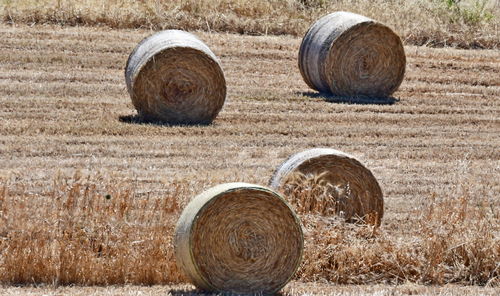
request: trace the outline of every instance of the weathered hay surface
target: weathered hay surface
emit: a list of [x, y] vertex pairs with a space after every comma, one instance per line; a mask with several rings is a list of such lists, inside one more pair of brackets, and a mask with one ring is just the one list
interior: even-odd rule
[[300, 223], [292, 210], [281, 196], [270, 189], [256, 185], [241, 183], [229, 183], [216, 186], [195, 197], [184, 210], [178, 222], [174, 241], [177, 264], [198, 288], [209, 291], [243, 293], [273, 293], [279, 290], [290, 280], [297, 270], [301, 260], [303, 245], [303, 236]]
[[223, 106], [226, 95], [226, 83], [222, 69], [215, 55], [205, 44], [192, 34], [177, 30], [166, 30], [146, 38], [133, 50], [128, 59], [125, 72], [126, 84], [134, 106], [142, 117], [147, 120], [159, 121], [176, 124], [207, 124], [213, 121]]
[[[323, 199], [325, 194], [328, 201], [322, 201], [325, 206], [332, 209], [325, 209], [321, 212], [339, 215], [351, 222], [363, 221], [371, 224], [380, 225], [384, 210], [383, 205], [383, 196], [382, 191], [375, 177], [366, 167], [352, 156], [338, 150], [323, 148], [315, 148], [294, 154], [277, 168], [270, 180], [270, 187], [276, 190], [283, 190], [292, 203], [300, 202], [299, 199], [305, 199], [304, 194], [312, 193], [318, 195], [312, 198]], [[307, 184], [305, 188], [301, 182], [308, 179], [314, 179], [314, 185]], [[321, 190], [314, 190], [315, 183], [325, 187]]]
[[348, 12], [335, 12], [321, 18], [311, 26], [302, 41], [299, 53], [299, 68], [306, 83], [312, 88], [321, 92], [330, 93], [341, 96], [355, 96], [386, 97], [395, 92], [402, 82], [405, 71], [406, 59], [403, 46], [399, 36], [386, 26], [366, 17]]

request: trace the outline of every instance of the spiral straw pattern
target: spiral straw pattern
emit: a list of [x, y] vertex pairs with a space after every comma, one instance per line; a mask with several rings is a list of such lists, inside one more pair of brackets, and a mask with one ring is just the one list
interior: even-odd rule
[[133, 103], [140, 116], [147, 120], [176, 124], [208, 124], [212, 122], [223, 106], [226, 95], [226, 84], [224, 74], [216, 56], [205, 44], [192, 34], [177, 30], [165, 30], [157, 33], [144, 39], [131, 53], [127, 62], [125, 73], [127, 87]]
[[243, 183], [229, 183], [216, 186], [195, 197], [184, 210], [178, 222], [174, 241], [177, 263], [194, 285], [203, 290], [218, 292], [271, 294], [279, 290], [293, 277], [301, 261], [303, 245], [303, 236], [299, 220], [283, 198], [277, 193], [265, 187]]
[[321, 18], [311, 26], [302, 41], [299, 52], [299, 68], [303, 78], [310, 87], [321, 92], [329, 93], [340, 96], [388, 97], [396, 91], [402, 82], [404, 77], [406, 62], [405, 52], [399, 36], [386, 26], [371, 19], [357, 14], [346, 12], [335, 12]]
[[294, 154], [279, 166], [274, 173], [269, 182], [271, 188], [285, 192], [292, 203], [301, 198], [300, 194], [305, 194], [296, 189], [303, 185], [300, 182], [309, 177], [318, 178], [317, 183], [323, 183], [329, 190], [316, 192], [326, 192], [330, 200], [323, 204], [334, 207], [331, 212], [340, 215], [348, 221], [361, 221], [380, 226], [384, 211], [383, 195], [380, 186], [370, 170], [352, 156], [337, 150], [325, 148], [316, 148]]

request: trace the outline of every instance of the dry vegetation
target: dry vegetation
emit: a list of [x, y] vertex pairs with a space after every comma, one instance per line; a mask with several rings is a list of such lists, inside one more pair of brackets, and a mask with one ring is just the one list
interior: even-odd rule
[[[154, 193], [137, 191], [138, 184], [113, 184], [113, 179], [101, 175], [84, 177], [78, 174], [70, 178], [57, 177], [52, 184], [36, 194], [23, 183], [3, 185], [0, 189], [1, 235], [1, 256], [0, 280], [7, 284], [47, 283], [58, 285], [77, 284], [86, 285], [179, 283], [185, 281], [175, 265], [172, 242], [174, 227], [183, 207], [194, 193], [187, 182], [175, 182]], [[456, 283], [474, 285], [499, 286], [500, 226], [496, 201], [483, 189], [473, 190], [466, 183], [464, 189], [455, 196], [438, 197], [432, 194], [419, 208], [412, 208], [403, 215], [395, 213], [405, 224], [390, 221], [381, 229], [362, 225], [346, 224], [337, 219], [324, 217], [312, 211], [296, 206], [305, 228], [306, 246], [303, 265], [296, 279], [308, 282], [325, 281], [343, 284], [399, 284], [403, 283], [438, 284]]]
[[[357, 156], [373, 171], [384, 191], [386, 203], [385, 215], [381, 228], [345, 225], [334, 219], [325, 219], [297, 203], [306, 232], [307, 241], [303, 265], [294, 285], [287, 288], [291, 295], [319, 289], [317, 293], [333, 293], [331, 284], [323, 289], [319, 282], [378, 284], [396, 283], [481, 285], [498, 289], [500, 274], [500, 80], [500, 53], [493, 50], [470, 51], [406, 46], [408, 64], [406, 79], [393, 100], [375, 102], [322, 97], [307, 88], [298, 71], [296, 57], [300, 39], [280, 36], [243, 36], [227, 34], [197, 33], [220, 57], [227, 78], [229, 94], [225, 107], [211, 126], [164, 126], [137, 122], [124, 84], [123, 69], [130, 50], [150, 31], [81, 27], [1, 25], [0, 78], [0, 284], [158, 284], [183, 282], [172, 256], [171, 234], [178, 215], [188, 200], [201, 191], [220, 182], [242, 181], [266, 184], [276, 166], [292, 153], [313, 147], [333, 147]], [[410, 286], [408, 292], [439, 293], [443, 290]], [[393, 290], [384, 286], [388, 294], [407, 293], [403, 290]], [[310, 289], [304, 282], [315, 282]]]
[[113, 0], [107, 1], [87, 0], [0, 0], [0, 15], [6, 23], [45, 23], [67, 25], [104, 25], [114, 28], [142, 28], [155, 29], [174, 28], [264, 35], [271, 34], [289, 34], [301, 37], [314, 20], [323, 15], [338, 10], [345, 10], [359, 13], [383, 22], [396, 30], [403, 38], [407, 44], [426, 44], [438, 46], [448, 45], [466, 48], [498, 48], [499, 44], [498, 36], [500, 5], [497, 0], [416, 0], [412, 1], [400, 0], [339, 0], [335, 1], [319, 0], [174, 0], [167, 1], [151, 0]]
[[[427, 286], [411, 284], [411, 283], [396, 286], [386, 285], [342, 286], [327, 284], [293, 282], [285, 287], [284, 292], [276, 295], [283, 296], [308, 295], [349, 296], [367, 296], [371, 295], [384, 296], [417, 295], [437, 295], [441, 296], [462, 295], [498, 296], [498, 289], [473, 286], [466, 286], [468, 287], [454, 285], [438, 286]], [[109, 296], [113, 295], [122, 296], [135, 296], [139, 295], [150, 296], [220, 296], [220, 294], [203, 293], [195, 290], [190, 285], [132, 286], [126, 285], [124, 286], [112, 286], [100, 287], [96, 286], [86, 287], [77, 286], [41, 287], [8, 287], [4, 289], [0, 289], [0, 295], [11, 295], [34, 296], [44, 295], [51, 296], [67, 295], [78, 296], [93, 296], [100, 295]]]

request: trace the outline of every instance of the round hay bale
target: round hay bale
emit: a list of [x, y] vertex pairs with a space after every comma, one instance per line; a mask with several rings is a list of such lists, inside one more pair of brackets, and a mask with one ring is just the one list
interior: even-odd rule
[[129, 56], [125, 72], [126, 84], [133, 104], [142, 118], [149, 121], [159, 121], [174, 124], [208, 124], [212, 122], [223, 106], [226, 95], [226, 83], [222, 69], [215, 55], [205, 44], [192, 34], [178, 30], [165, 30], [157, 33], [142, 40]]
[[303, 236], [299, 219], [281, 196], [270, 189], [257, 185], [242, 183], [228, 183], [213, 187], [193, 199], [184, 210], [177, 224], [174, 241], [177, 263], [194, 285], [203, 290], [218, 292], [247, 293], [258, 293], [269, 294], [280, 290], [294, 275], [300, 264], [303, 247]]
[[[380, 225], [384, 210], [383, 194], [378, 182], [369, 169], [352, 156], [338, 150], [323, 148], [315, 148], [294, 154], [278, 167], [271, 178], [269, 183], [271, 188], [285, 192], [291, 203], [296, 205], [307, 203], [307, 207], [302, 206], [302, 211], [307, 211], [311, 208], [317, 209], [321, 206], [320, 213], [325, 214], [339, 215], [349, 222], [363, 221], [370, 224]], [[318, 189], [314, 187], [323, 187]], [[312, 201], [306, 199], [314, 199]]]
[[387, 97], [397, 90], [404, 78], [406, 59], [403, 46], [399, 36], [386, 26], [366, 17], [348, 12], [335, 12], [321, 18], [311, 26], [302, 41], [299, 52], [299, 67], [303, 78], [310, 87], [321, 92], [329, 93], [340, 96]]

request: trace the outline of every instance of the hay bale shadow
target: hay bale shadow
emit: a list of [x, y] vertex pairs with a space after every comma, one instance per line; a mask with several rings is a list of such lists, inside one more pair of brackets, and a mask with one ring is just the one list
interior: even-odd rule
[[298, 94], [306, 97], [323, 99], [324, 101], [332, 103], [357, 104], [368, 105], [372, 104], [377, 105], [392, 105], [400, 101], [398, 98], [392, 97], [366, 97], [362, 96], [354, 97], [345, 97], [333, 95], [332, 94], [309, 91], [307, 92], [298, 92]]
[[[195, 289], [189, 290], [191, 289], [177, 289], [175, 290], [170, 290], [169, 293], [173, 296], [239, 296], [260, 295], [270, 295], [268, 294], [240, 294], [228, 292], [206, 292], [199, 290]], [[271, 295], [280, 296], [284, 296], [285, 294], [281, 291]]]
[[179, 289], [177, 290], [170, 290], [169, 293], [170, 294], [173, 296], [212, 296], [221, 295], [217, 293], [205, 292], [204, 292], [200, 290], [192, 289], [193, 290], [185, 289]]
[[154, 125], [172, 127], [187, 126], [185, 127], [194, 126], [208, 126], [212, 124], [213, 123], [182, 123], [168, 122], [150, 119], [137, 114], [133, 115], [123, 115], [119, 116], [119, 121], [125, 123], [131, 124], [148, 125]]

